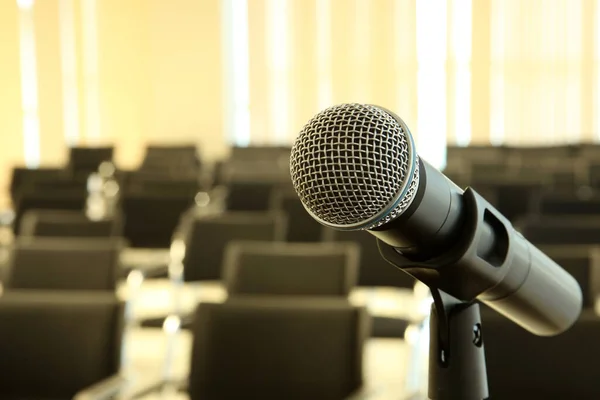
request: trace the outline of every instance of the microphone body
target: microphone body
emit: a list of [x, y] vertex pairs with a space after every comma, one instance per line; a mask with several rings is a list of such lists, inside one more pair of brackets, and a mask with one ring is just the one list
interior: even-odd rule
[[[545, 336], [556, 335], [568, 329], [580, 316], [582, 301], [581, 289], [575, 279], [518, 233], [504, 216], [470, 187], [464, 191], [416, 154], [409, 129], [399, 117], [387, 110], [375, 106], [343, 105], [326, 110], [312, 119], [303, 130], [292, 150], [291, 170], [293, 183], [307, 211], [319, 222], [334, 229], [365, 230], [377, 237], [382, 257], [432, 288], [441, 290], [462, 301], [479, 300], [534, 334]], [[369, 208], [368, 190], [376, 191], [379, 195], [372, 200], [378, 206]], [[379, 153], [373, 153], [379, 143], [384, 143]], [[386, 152], [386, 148], [395, 147], [396, 151]], [[360, 182], [361, 174], [367, 178]]]

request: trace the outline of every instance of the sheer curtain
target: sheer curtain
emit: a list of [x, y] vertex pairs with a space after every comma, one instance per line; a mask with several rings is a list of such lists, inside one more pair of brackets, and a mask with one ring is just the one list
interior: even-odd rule
[[491, 0], [491, 122], [491, 138], [494, 143], [505, 143], [513, 145], [550, 144], [581, 141], [591, 138], [592, 115], [589, 110], [592, 99], [590, 95], [593, 79], [593, 70], [588, 68], [589, 56], [594, 50], [587, 29], [592, 2], [577, 0], [530, 0], [525, 2], [517, 0]]
[[523, 145], [586, 141], [598, 136], [598, 129], [597, 72], [598, 20], [596, 0], [418, 0], [258, 0], [248, 2], [249, 16], [251, 143], [290, 142], [306, 120], [325, 105], [353, 101], [381, 104], [395, 110], [411, 127], [422, 152], [435, 159], [442, 159], [444, 142], [461, 145], [485, 143]]

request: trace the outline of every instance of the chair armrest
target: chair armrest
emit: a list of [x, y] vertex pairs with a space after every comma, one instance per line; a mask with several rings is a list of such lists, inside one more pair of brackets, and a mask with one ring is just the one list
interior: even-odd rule
[[111, 399], [123, 391], [130, 383], [126, 378], [120, 375], [113, 375], [80, 391], [74, 396], [74, 400], [98, 400]]

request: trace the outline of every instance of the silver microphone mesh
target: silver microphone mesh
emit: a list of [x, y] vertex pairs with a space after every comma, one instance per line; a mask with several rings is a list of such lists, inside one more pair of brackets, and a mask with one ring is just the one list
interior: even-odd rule
[[415, 195], [418, 185], [418, 164], [409, 131], [387, 112], [375, 106], [356, 104], [343, 104], [326, 109], [311, 119], [301, 131], [292, 149], [290, 166], [293, 185], [307, 211], [321, 223], [338, 229], [370, 229], [381, 225], [396, 217], [408, 207]]

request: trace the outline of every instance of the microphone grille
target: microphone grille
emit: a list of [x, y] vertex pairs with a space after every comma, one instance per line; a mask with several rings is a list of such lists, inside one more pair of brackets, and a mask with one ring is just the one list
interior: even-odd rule
[[325, 109], [310, 120], [301, 131], [292, 149], [290, 167], [293, 185], [307, 211], [322, 224], [344, 230], [370, 229], [381, 225], [397, 216], [406, 209], [414, 197], [418, 184], [418, 164], [409, 130], [389, 113], [375, 106], [358, 104], [343, 104]]

